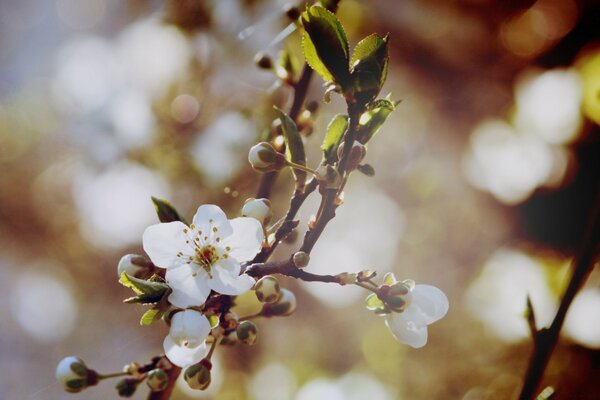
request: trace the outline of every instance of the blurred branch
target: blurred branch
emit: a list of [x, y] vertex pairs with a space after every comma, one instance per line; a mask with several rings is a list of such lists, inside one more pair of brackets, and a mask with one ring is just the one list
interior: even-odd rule
[[558, 311], [550, 327], [534, 331], [533, 339], [534, 343], [533, 350], [525, 376], [523, 385], [519, 399], [524, 400], [534, 399], [544, 373], [558, 340], [560, 331], [564, 322], [567, 312], [578, 291], [582, 287], [593, 268], [600, 249], [600, 187], [597, 187], [595, 205], [591, 212], [587, 231], [578, 255], [572, 262], [572, 275], [561, 301]]

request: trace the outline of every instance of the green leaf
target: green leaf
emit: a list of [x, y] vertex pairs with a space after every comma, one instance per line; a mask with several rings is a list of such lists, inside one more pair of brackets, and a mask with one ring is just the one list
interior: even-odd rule
[[340, 22], [334, 14], [322, 6], [314, 5], [309, 8], [303, 13], [301, 18], [305, 31], [303, 35], [303, 43], [304, 55], [307, 62], [313, 69], [327, 81], [335, 82], [344, 87], [348, 81], [349, 75], [349, 53], [348, 42], [343, 28]]
[[353, 96], [364, 104], [375, 98], [379, 93], [386, 79], [387, 75], [389, 60], [389, 41], [387, 35], [383, 38], [376, 34], [372, 34], [360, 41], [355, 48], [351, 62], [351, 67], [352, 87], [348, 89], [353, 91]]
[[141, 304], [157, 303], [166, 295], [171, 291], [170, 287], [159, 277], [155, 275], [148, 280], [143, 280], [130, 276], [125, 272], [123, 272], [119, 280], [122, 285], [131, 289], [137, 294], [123, 301], [127, 303], [143, 303]]
[[[286, 147], [286, 155], [289, 160], [297, 164], [304, 166], [306, 165], [306, 158], [303, 141], [295, 123], [286, 113], [279, 108], [275, 107], [281, 122], [282, 131], [284, 136]], [[292, 169], [298, 185], [304, 185], [306, 174], [306, 172], [295, 169]]]
[[211, 329], [212, 329], [216, 328], [219, 324], [219, 316], [215, 315], [209, 315], [207, 317], [209, 321]]
[[387, 99], [381, 99], [372, 103], [368, 110], [360, 116], [357, 139], [360, 143], [365, 144], [376, 134], [387, 119], [390, 113], [395, 109], [398, 102], [393, 102]]
[[371, 293], [365, 300], [365, 301], [367, 309], [372, 310], [376, 310], [385, 307], [385, 304], [379, 299], [375, 293]]
[[154, 197], [151, 197], [152, 201], [154, 204], [160, 222], [166, 223], [167, 222], [180, 221], [185, 223], [184, 219], [181, 217], [175, 209], [168, 201]]
[[163, 312], [160, 310], [156, 308], [152, 308], [152, 309], [147, 310], [142, 316], [140, 320], [140, 325], [144, 326], [148, 326], [152, 324], [154, 322], [159, 320], [162, 316]]
[[348, 126], [348, 116], [344, 114], [337, 114], [330, 122], [327, 128], [327, 132], [321, 148], [323, 150], [325, 161], [329, 164], [334, 163], [337, 159], [337, 150], [343, 138], [345, 132]]

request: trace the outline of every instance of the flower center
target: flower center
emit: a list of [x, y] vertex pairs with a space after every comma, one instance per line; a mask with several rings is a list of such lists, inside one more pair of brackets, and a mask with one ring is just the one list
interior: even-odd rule
[[196, 245], [195, 252], [194, 263], [198, 265], [206, 271], [210, 278], [212, 278], [211, 270], [211, 266], [215, 263], [220, 259], [216, 247], [212, 245], [208, 245], [201, 247]]
[[[221, 259], [227, 259], [231, 250], [230, 246], [225, 246], [224, 251], [220, 246], [218, 250], [215, 244], [221, 243], [221, 238], [218, 234], [219, 228], [213, 225], [214, 221], [209, 219], [209, 232], [203, 232], [193, 224], [183, 230], [188, 239], [184, 242], [193, 250], [193, 255], [185, 254], [181, 251], [176, 255], [189, 264], [203, 269], [207, 272], [209, 279], [213, 278], [211, 271], [211, 267]], [[192, 276], [197, 276], [197, 268], [193, 270]]]

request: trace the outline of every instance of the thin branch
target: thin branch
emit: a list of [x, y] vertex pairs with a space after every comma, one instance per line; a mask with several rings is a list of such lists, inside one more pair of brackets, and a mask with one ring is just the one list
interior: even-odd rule
[[[305, 64], [299, 80], [294, 86], [294, 96], [293, 103], [290, 109], [289, 116], [296, 123], [305, 101], [313, 71], [307, 64]], [[278, 176], [279, 172], [274, 170], [273, 172], [269, 172], [262, 175], [258, 190], [255, 198], [270, 198], [271, 194], [272, 188]]]
[[546, 368], [559, 338], [559, 334], [570, 306], [578, 291], [582, 287], [593, 268], [600, 249], [600, 191], [597, 187], [595, 207], [592, 211], [586, 235], [579, 253], [572, 263], [572, 275], [561, 301], [557, 314], [549, 328], [544, 328], [536, 332], [533, 338], [534, 346], [527, 370], [519, 399], [524, 400], [534, 399]]
[[322, 275], [310, 273], [296, 267], [291, 259], [282, 261], [278, 261], [267, 263], [258, 263], [247, 266], [246, 274], [256, 278], [260, 278], [267, 275], [279, 274], [310, 282], [320, 282], [341, 284], [341, 279], [335, 275]]

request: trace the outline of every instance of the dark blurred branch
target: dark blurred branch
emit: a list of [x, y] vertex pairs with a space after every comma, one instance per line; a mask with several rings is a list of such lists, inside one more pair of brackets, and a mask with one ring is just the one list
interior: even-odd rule
[[[305, 101], [313, 71], [307, 64], [305, 64], [299, 80], [294, 85], [294, 96], [293, 103], [290, 109], [289, 114], [290, 118], [296, 123]], [[259, 188], [256, 195], [256, 198], [270, 198], [272, 188], [280, 172], [276, 171], [264, 173], [259, 184]]]
[[591, 213], [586, 234], [578, 255], [572, 262], [572, 275], [561, 301], [558, 311], [550, 327], [541, 329], [534, 333], [533, 339], [534, 343], [533, 352], [530, 359], [519, 399], [524, 400], [534, 399], [538, 390], [545, 370], [558, 341], [560, 331], [564, 322], [567, 312], [575, 296], [586, 280], [593, 268], [600, 249], [600, 188], [596, 188], [596, 203]]

